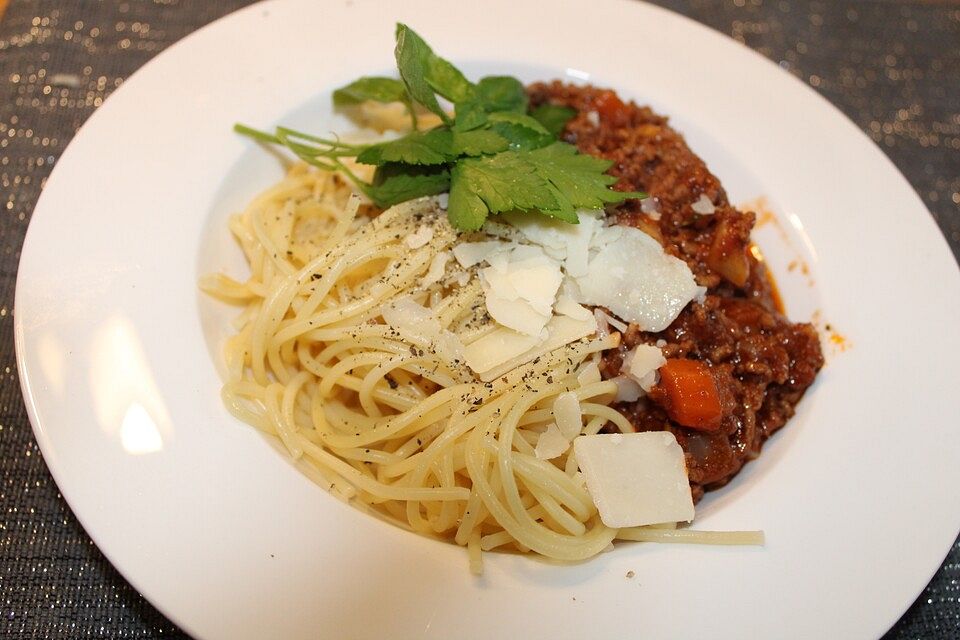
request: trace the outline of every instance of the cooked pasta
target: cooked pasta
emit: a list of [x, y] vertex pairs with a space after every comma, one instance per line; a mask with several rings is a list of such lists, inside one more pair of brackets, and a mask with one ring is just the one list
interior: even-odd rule
[[[626, 419], [607, 405], [617, 396], [617, 383], [601, 379], [596, 363], [601, 352], [618, 346], [619, 333], [582, 338], [483, 382], [469, 370], [458, 347], [479, 339], [489, 329], [480, 286], [461, 265], [443, 258], [458, 239], [435, 198], [422, 198], [377, 213], [336, 174], [295, 164], [283, 180], [257, 197], [228, 223], [249, 262], [251, 275], [244, 283], [222, 275], [207, 276], [201, 283], [205, 291], [243, 307], [224, 351], [228, 374], [222, 393], [226, 407], [239, 419], [280, 439], [292, 458], [306, 461], [311, 476], [342, 497], [368, 508], [408, 529], [468, 547], [471, 570], [481, 571], [481, 550], [532, 551], [550, 558], [570, 561], [588, 558], [607, 548], [613, 539], [716, 542], [723, 536], [647, 528], [613, 529], [602, 524], [571, 449], [553, 459], [540, 459], [535, 450], [540, 435], [557, 419], [553, 408], [560, 394], [575, 394], [584, 433], [596, 433], [607, 424], [626, 432], [634, 430]], [[412, 307], [423, 311], [414, 321], [398, 317]], [[757, 542], [756, 538], [737, 537], [728, 542]]]

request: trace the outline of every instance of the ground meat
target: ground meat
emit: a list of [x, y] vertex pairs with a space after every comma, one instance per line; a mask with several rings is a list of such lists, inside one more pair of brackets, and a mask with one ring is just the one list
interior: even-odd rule
[[[667, 252], [684, 260], [708, 292], [703, 303], [690, 303], [667, 329], [658, 333], [641, 332], [634, 324], [625, 332], [621, 348], [605, 353], [601, 369], [607, 379], [619, 374], [623, 354], [636, 345], [665, 341], [664, 355], [669, 358], [690, 358], [705, 361], [716, 383], [723, 413], [720, 428], [714, 431], [693, 430], [672, 422], [657, 401], [657, 394], [617, 406], [639, 431], [666, 430], [673, 432], [685, 452], [694, 498], [729, 481], [745, 463], [759, 455], [763, 442], [785, 424], [824, 363], [818, 334], [810, 324], [793, 323], [783, 316], [765, 268], [750, 251], [750, 234], [755, 221], [754, 213], [733, 208], [721, 184], [662, 115], [631, 103], [623, 104], [613, 91], [555, 83], [531, 85], [529, 92], [533, 106], [548, 103], [573, 107], [578, 113], [561, 135], [583, 152], [613, 161], [610, 173], [619, 178], [615, 189], [647, 192], [656, 204], [655, 210], [634, 200], [607, 210], [617, 223], [638, 227], [660, 241]], [[692, 208], [704, 195], [714, 205], [714, 214], [700, 215]]]

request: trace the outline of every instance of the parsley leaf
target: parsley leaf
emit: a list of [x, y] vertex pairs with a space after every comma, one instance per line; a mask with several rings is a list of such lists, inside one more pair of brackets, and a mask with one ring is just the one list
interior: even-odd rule
[[395, 57], [400, 75], [412, 99], [440, 117], [446, 121], [450, 120], [439, 104], [433, 89], [426, 77], [428, 70], [428, 59], [432, 52], [429, 47], [417, 34], [402, 24], [398, 24], [396, 31]]
[[530, 111], [530, 116], [538, 121], [555, 137], [559, 137], [567, 123], [578, 113], [573, 108], [546, 103]]
[[454, 161], [461, 156], [476, 156], [495, 153], [508, 149], [509, 141], [491, 130], [453, 131], [445, 127], [438, 127], [427, 131], [415, 131], [395, 140], [366, 146], [356, 157], [357, 162], [364, 164], [381, 165], [388, 163], [405, 163], [411, 165], [439, 165]]
[[549, 183], [538, 174], [536, 166], [528, 162], [516, 151], [506, 151], [496, 155], [461, 160], [451, 171], [451, 187], [448, 214], [453, 225], [459, 228], [470, 230], [479, 228], [489, 213], [497, 213], [519, 209], [557, 209], [559, 205], [551, 190]]
[[492, 130], [480, 129], [468, 131], [454, 131], [451, 146], [451, 154], [458, 156], [478, 156], [486, 154], [494, 154], [508, 149], [510, 141]]
[[578, 222], [576, 209], [601, 209], [606, 203], [619, 202], [643, 194], [614, 191], [608, 188], [617, 179], [603, 172], [611, 165], [609, 161], [577, 153], [576, 148], [566, 143], [556, 142], [548, 146], [532, 150], [513, 150], [486, 157], [464, 159], [458, 162], [451, 172], [451, 188], [448, 212], [452, 225], [462, 229], [477, 229], [488, 215], [513, 210], [538, 210], [542, 213], [574, 224]]
[[508, 112], [491, 113], [489, 118], [493, 123], [490, 128], [508, 140], [512, 149], [529, 150], [545, 146], [555, 141], [555, 137], [550, 134], [538, 121], [527, 115]]
[[534, 166], [537, 174], [552, 185], [558, 208], [549, 210], [543, 209], [543, 213], [563, 219], [568, 219], [571, 215], [576, 221], [575, 209], [598, 209], [609, 203], [621, 202], [626, 199], [644, 197], [644, 193], [615, 191], [609, 188], [618, 178], [605, 173], [612, 163], [611, 161], [579, 153], [573, 145], [561, 142], [555, 142], [549, 146], [526, 152], [520, 152], [524, 160]]
[[489, 76], [480, 79], [476, 86], [476, 97], [488, 112], [504, 111], [515, 112], [522, 114], [526, 113], [528, 101], [528, 97], [524, 87], [518, 79], [508, 76]]
[[[421, 37], [405, 25], [397, 24], [395, 53], [401, 81], [383, 77], [364, 77], [334, 92], [334, 106], [345, 106], [368, 100], [405, 103], [413, 119], [414, 131], [401, 138], [376, 144], [355, 145], [279, 127], [272, 134], [237, 125], [235, 130], [260, 142], [283, 145], [303, 161], [325, 170], [342, 172], [381, 208], [415, 198], [449, 191], [448, 217], [455, 228], [463, 230], [480, 229], [488, 215], [510, 211], [532, 211], [577, 224], [577, 209], [594, 209], [646, 194], [619, 192], [610, 188], [618, 179], [605, 173], [611, 162], [578, 153], [576, 147], [556, 140], [575, 111], [570, 108], [546, 104], [530, 111], [526, 92], [519, 80], [506, 76], [487, 76], [474, 85], [448, 61], [436, 55]], [[440, 116], [444, 124], [426, 131], [415, 130], [414, 102]], [[354, 156], [358, 162], [377, 166], [372, 183], [364, 182], [340, 159]], [[456, 117], [451, 118], [440, 105], [437, 94], [454, 103]]]
[[423, 39], [414, 31], [402, 23], [398, 23], [396, 31], [396, 40], [395, 55], [400, 75], [411, 97], [432, 112], [438, 115], [447, 123], [450, 119], [440, 106], [435, 94], [436, 93], [454, 102], [465, 100], [469, 97], [474, 87], [457, 68], [448, 61], [436, 55]]
[[443, 193], [450, 189], [451, 179], [450, 172], [445, 168], [432, 167], [428, 168], [413, 168], [400, 164], [388, 164], [380, 167], [376, 171], [373, 183], [364, 187], [364, 192], [379, 206], [385, 208], [414, 198]]
[[384, 77], [366, 76], [334, 91], [333, 96], [334, 107], [340, 107], [357, 104], [369, 100], [383, 103], [400, 102], [407, 102], [406, 86], [400, 80]]
[[415, 131], [395, 140], [371, 145], [356, 156], [357, 162], [364, 164], [380, 165], [389, 162], [399, 162], [415, 165], [435, 165], [447, 163], [457, 157], [451, 153], [453, 136], [452, 132], [446, 128], [437, 128], [426, 131]]

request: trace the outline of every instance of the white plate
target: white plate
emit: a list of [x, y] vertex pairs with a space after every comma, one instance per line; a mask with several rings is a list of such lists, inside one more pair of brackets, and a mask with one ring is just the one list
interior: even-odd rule
[[[955, 263], [921, 202], [889, 161], [847, 120], [809, 89], [747, 49], [693, 22], [642, 4], [611, 2], [542, 4], [531, 0], [459, 4], [419, 1], [388, 5], [365, 0], [330, 3], [290, 0], [252, 6], [197, 32], [144, 66], [93, 115], [64, 154], [38, 202], [23, 251], [16, 297], [16, 335], [22, 386], [38, 441], [58, 485], [87, 531], [124, 576], [175, 622], [199, 638], [548, 637], [875, 638], [892, 624], [926, 584], [953, 541], [960, 524], [960, 438], [953, 402], [959, 385], [960, 281]], [[489, 554], [483, 579], [469, 575], [463, 550], [401, 531], [339, 502], [308, 481], [258, 434], [232, 420], [220, 404], [214, 354], [225, 314], [196, 291], [198, 273], [239, 264], [223, 224], [226, 214], [276, 177], [277, 166], [261, 151], [230, 131], [235, 120], [263, 127], [285, 122], [321, 131], [329, 126], [329, 90], [360, 75], [391, 70], [393, 22], [411, 23], [441, 52], [471, 72], [509, 71], [524, 78], [587, 78], [667, 112], [725, 183], [735, 202], [765, 195], [777, 217], [758, 231], [794, 318], [829, 322], [850, 341], [845, 353], [828, 346], [829, 363], [790, 424], [729, 487], [703, 501], [698, 527], [766, 530], [766, 549], [624, 545], [587, 563], [562, 567], [523, 557]], [[810, 273], [787, 269], [793, 260], [805, 261]]]

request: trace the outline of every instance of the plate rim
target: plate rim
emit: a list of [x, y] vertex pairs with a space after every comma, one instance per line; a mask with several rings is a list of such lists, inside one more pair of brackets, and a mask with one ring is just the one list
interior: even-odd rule
[[[20, 308], [23, 295], [20, 279], [18, 275], [14, 306], [15, 312], [15, 340], [19, 378], [29, 419], [50, 472], [78, 520], [103, 553], [131, 584], [141, 591], [139, 576], [130, 575], [122, 569], [112, 555], [111, 550], [102, 546], [92, 532], [85, 513], [75, 509], [73, 500], [67, 497], [70, 490], [65, 478], [61, 477], [62, 468], [50, 462], [56, 458], [54, 447], [44, 431], [37, 408], [37, 396], [33, 388], [33, 377], [28, 369], [24, 354], [25, 344], [25, 329], [16, 311]], [[790, 76], [795, 84], [804, 88], [823, 105], [829, 106], [834, 117], [839, 116], [870, 146], [875, 154], [881, 157], [913, 194], [915, 202], [926, 214], [926, 223], [912, 222], [924, 226], [926, 232], [933, 231], [941, 244], [934, 252], [947, 254], [953, 257], [948, 244], [919, 197], [889, 158], [844, 114], [836, 107], [811, 88], [794, 77]], [[104, 106], [124, 91], [131, 80], [137, 77], [145, 77], [156, 60], [164, 59], [169, 51], [186, 43], [205, 38], [207, 33], [219, 29], [221, 24], [235, 19], [240, 14], [251, 13], [279, 5], [283, 0], [274, 0], [244, 7], [202, 27], [176, 43], [141, 67], [128, 81], [108, 98]], [[677, 18], [700, 30], [722, 38], [729, 44], [736, 42], [687, 17], [654, 5], [643, 5], [648, 9]], [[34, 213], [44, 211], [44, 197], [51, 183], [56, 180], [61, 165], [70, 152], [69, 145], [58, 161], [46, 187], [37, 202]], [[939, 567], [939, 562], [929, 573], [921, 586], [891, 621], [895, 622], [907, 610]], [[25, 238], [19, 267], [29, 258], [28, 249], [37, 239], [31, 240], [31, 231], [37, 231], [32, 219]], [[101, 107], [88, 119], [77, 133], [77, 138], [105, 110]], [[158, 606], [161, 611], [183, 628], [190, 630], [190, 626], [180, 621], [175, 613]], [[764, 63], [776, 67], [774, 63], [742, 44], [736, 43]], [[953, 545], [953, 539], [947, 543], [946, 552]], [[630, 2], [621, 2], [620, 6], [626, 7]], [[784, 76], [789, 76], [785, 71], [779, 70]], [[154, 598], [147, 596], [152, 604]], [[956, 514], [955, 521], [960, 515]]]

